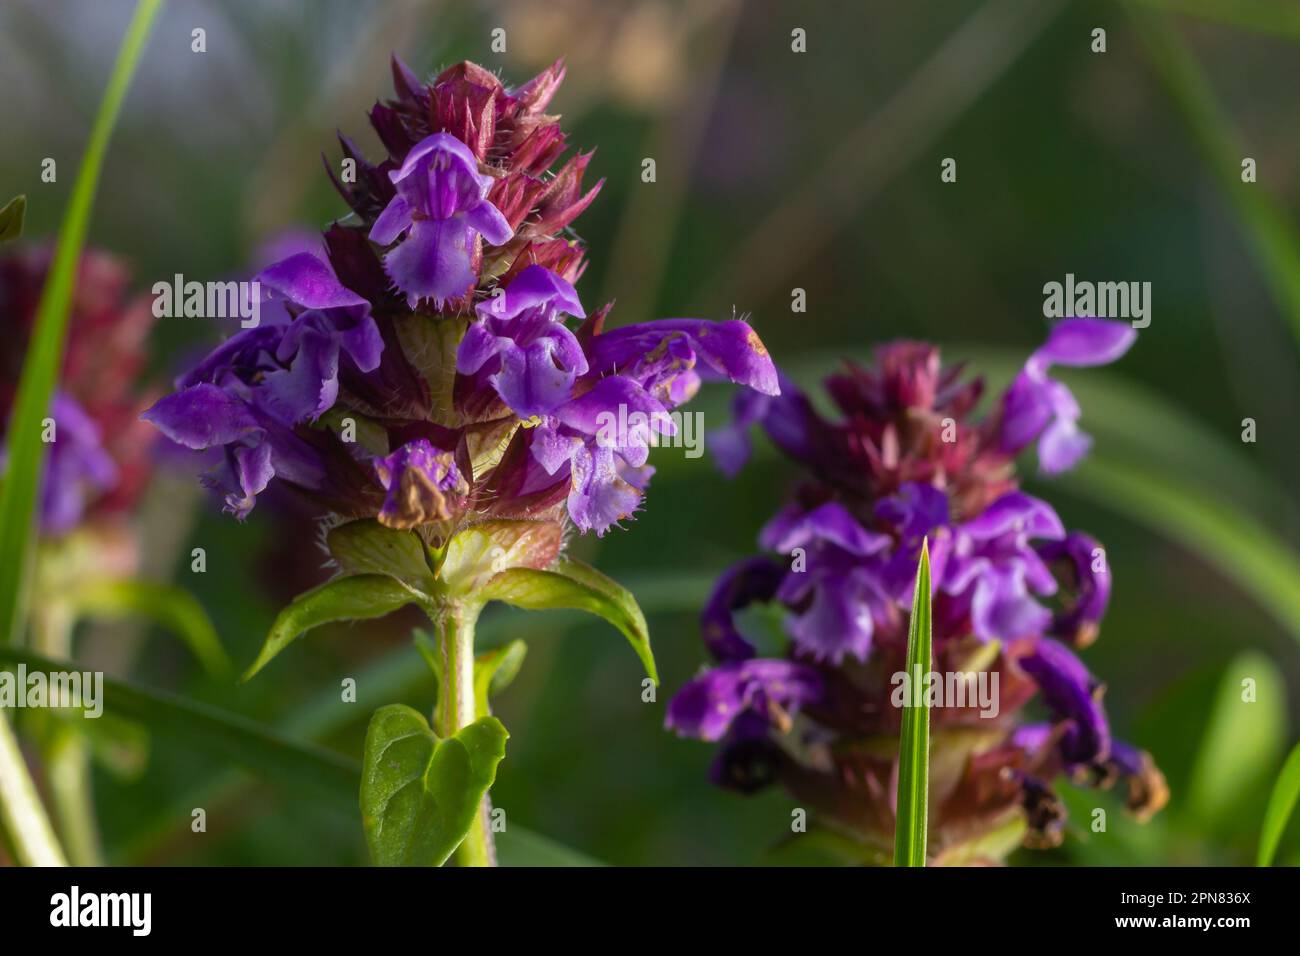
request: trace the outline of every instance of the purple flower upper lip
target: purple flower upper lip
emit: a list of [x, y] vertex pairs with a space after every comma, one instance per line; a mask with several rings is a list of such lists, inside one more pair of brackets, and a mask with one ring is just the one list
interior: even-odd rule
[[[42, 486], [41, 509], [41, 529], [48, 534], [60, 534], [70, 530], [80, 522], [90, 497], [111, 487], [117, 479], [117, 466], [102, 444], [99, 427], [74, 399], [61, 391], [56, 391], [51, 404], [51, 415], [55, 422], [55, 438], [50, 453]], [[4, 449], [0, 446], [0, 472], [3, 472]]]
[[437, 306], [468, 291], [478, 280], [471, 263], [473, 238], [478, 234], [493, 245], [505, 244], [514, 232], [500, 211], [485, 198], [494, 180], [478, 172], [477, 160], [465, 144], [449, 133], [434, 133], [412, 147], [399, 169], [388, 174], [397, 191], [373, 225], [368, 238], [381, 245], [389, 245], [406, 233], [405, 239], [385, 256], [385, 269], [413, 309], [420, 299], [431, 298]]
[[1092, 366], [1107, 364], [1121, 357], [1136, 340], [1136, 331], [1126, 323], [1093, 318], [1069, 318], [1058, 322], [1053, 328], [1045, 344], [1033, 353], [1004, 396], [999, 431], [1000, 447], [1012, 455], [1037, 438], [1040, 467], [1044, 473], [1055, 474], [1072, 468], [1087, 452], [1092, 439], [1078, 428], [1079, 407], [1068, 387], [1047, 376], [1051, 365]]

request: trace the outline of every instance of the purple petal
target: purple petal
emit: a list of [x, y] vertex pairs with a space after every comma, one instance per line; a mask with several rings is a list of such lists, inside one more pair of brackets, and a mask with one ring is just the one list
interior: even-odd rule
[[1090, 674], [1082, 662], [1066, 646], [1047, 638], [1038, 642], [1032, 654], [1020, 659], [1019, 666], [1036, 681], [1047, 705], [1057, 717], [1068, 720], [1071, 726], [1061, 741], [1062, 756], [1070, 763], [1085, 763], [1106, 759], [1110, 750], [1110, 734], [1108, 722], [1100, 700], [1102, 687]]
[[582, 531], [595, 530], [599, 537], [620, 520], [628, 517], [636, 510], [642, 494], [618, 475], [612, 449], [596, 446], [578, 446], [574, 451], [570, 464], [572, 485], [567, 504], [569, 513], [575, 524]]
[[711, 741], [719, 740], [744, 713], [751, 713], [767, 719], [773, 705], [789, 713], [822, 695], [822, 681], [816, 671], [809, 667], [785, 660], [752, 659], [747, 661], [726, 663], [706, 672], [685, 685], [669, 703], [665, 726], [683, 736], [696, 737]]
[[[777, 371], [765, 347], [753, 329], [740, 320], [717, 322], [689, 319], [670, 319], [629, 326], [604, 333], [593, 340], [590, 355], [592, 369], [598, 374], [623, 373], [649, 387], [666, 384], [673, 376], [694, 366], [697, 361], [731, 381], [748, 386], [768, 395], [778, 395], [780, 391]], [[691, 358], [684, 364], [682, 348]], [[679, 345], [675, 354], [669, 351]]]
[[866, 531], [842, 504], [831, 501], [805, 512], [797, 504], [786, 508], [761, 531], [759, 540], [764, 548], [788, 554], [795, 548], [808, 546], [817, 542], [827, 542], [857, 556], [868, 556], [887, 548], [892, 542], [888, 536]]
[[583, 319], [586, 314], [572, 284], [540, 265], [531, 265], [524, 269], [505, 287], [498, 293], [477, 305], [476, 312], [484, 319], [512, 319], [526, 311], [540, 306], [544, 307], [549, 319], [557, 313], [563, 313]]
[[767, 557], [759, 556], [747, 559], [727, 569], [719, 579], [701, 614], [701, 630], [705, 644], [717, 660], [734, 660], [752, 658], [756, 648], [740, 634], [735, 624], [734, 616], [735, 612], [752, 604], [771, 601], [787, 570]]
[[244, 402], [215, 385], [205, 383], [192, 386], [163, 397], [142, 414], [141, 418], [154, 424], [171, 440], [191, 449], [204, 449], [242, 440], [253, 436], [261, 430], [258, 422]]
[[1055, 323], [1045, 343], [1029, 360], [1044, 369], [1053, 364], [1080, 367], [1108, 364], [1123, 356], [1136, 340], [1137, 334], [1130, 324], [1098, 318], [1068, 318]]
[[513, 237], [514, 232], [501, 212], [489, 201], [483, 200], [466, 212], [466, 220], [469, 226], [481, 235], [488, 244], [496, 246], [503, 245]]
[[299, 253], [265, 269], [256, 277], [258, 281], [291, 301], [310, 309], [320, 309], [367, 305], [367, 301], [341, 284], [330, 267], [310, 253]]
[[462, 218], [444, 220], [422, 220], [415, 222], [407, 238], [389, 252], [384, 259], [386, 272], [401, 291], [406, 294], [408, 304], [413, 308], [422, 299], [432, 299], [439, 308], [447, 300], [465, 294], [478, 278], [470, 267], [469, 228]]
[[373, 242], [380, 245], [388, 245], [393, 242], [412, 225], [413, 220], [412, 209], [407, 200], [399, 194], [395, 194], [392, 199], [376, 220], [370, 231], [368, 238]]

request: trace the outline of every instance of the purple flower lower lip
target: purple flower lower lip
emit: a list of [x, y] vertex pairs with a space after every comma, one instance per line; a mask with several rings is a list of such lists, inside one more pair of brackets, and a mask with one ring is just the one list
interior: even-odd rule
[[479, 173], [474, 155], [464, 143], [448, 133], [434, 133], [413, 147], [400, 168], [389, 174], [397, 192], [371, 228], [369, 238], [379, 245], [390, 245], [405, 233], [405, 239], [386, 255], [384, 266], [413, 309], [421, 299], [430, 298], [439, 308], [447, 300], [465, 294], [478, 280], [471, 266], [472, 244], [479, 235], [492, 245], [503, 245], [513, 236], [513, 230], [497, 208], [485, 198], [494, 180]]

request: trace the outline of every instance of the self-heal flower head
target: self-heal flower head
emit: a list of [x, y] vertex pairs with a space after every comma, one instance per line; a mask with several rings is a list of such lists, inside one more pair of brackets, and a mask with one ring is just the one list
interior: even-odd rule
[[[872, 367], [851, 366], [827, 380], [827, 389], [841, 416], [828, 418], [787, 381], [775, 397], [755, 391], [736, 396], [737, 421], [715, 445], [732, 471], [749, 455], [749, 429], [757, 424], [804, 472], [794, 495], [758, 535], [764, 554], [743, 560], [724, 573], [700, 617], [705, 646], [719, 663], [687, 684], [669, 706], [668, 728], [720, 744], [710, 776], [723, 786], [749, 792], [774, 782], [862, 842], [865, 860], [888, 860], [894, 829], [893, 793], [901, 717], [894, 678], [906, 669], [907, 627], [922, 540], [930, 541], [934, 671], [967, 675], [963, 688], [990, 681], [997, 697], [987, 705], [944, 698], [931, 709], [934, 748], [946, 757], [932, 766], [930, 844], [934, 861], [997, 861], [1017, 839], [1028, 847], [1052, 846], [1064, 838], [1065, 808], [1052, 786], [1057, 777], [1093, 787], [1125, 782], [1131, 811], [1144, 820], [1168, 798], [1163, 779], [1149, 756], [1114, 738], [1102, 702], [1103, 688], [1073, 651], [1096, 639], [1110, 594], [1109, 568], [1095, 539], [1067, 528], [1050, 502], [1018, 490], [1013, 455], [1037, 438], [1048, 462], [1073, 464], [1084, 449], [1069, 433], [1079, 415], [1045, 373], [1050, 364], [1097, 364], [1118, 357], [1131, 343], [1131, 328], [1094, 319], [1059, 323], [989, 418], [972, 421], [983, 384], [942, 365], [935, 347], [910, 341], [882, 346]], [[790, 641], [784, 655], [759, 657], [741, 611], [765, 603], [779, 613]], [[1037, 697], [1050, 719], [1025, 723], [1019, 711]], [[768, 690], [767, 675], [776, 675], [783, 699]], [[1042, 398], [1031, 420], [1027, 396]], [[998, 851], [981, 837], [999, 833]]]
[[218, 463], [206, 478], [237, 517], [245, 517], [272, 480], [280, 479], [328, 514], [417, 531], [435, 548], [464, 527], [485, 519], [544, 521], [602, 535], [639, 510], [650, 478], [649, 451], [658, 436], [674, 433], [671, 410], [694, 395], [704, 378], [731, 381], [773, 396], [780, 391], [771, 359], [748, 323], [677, 319], [606, 330], [609, 306], [587, 313], [574, 286], [585, 265], [585, 248], [567, 231], [599, 190], [581, 185], [591, 153], [570, 155], [557, 117], [544, 112], [564, 73], [559, 63], [522, 87], [506, 88], [494, 74], [468, 63], [452, 67], [426, 83], [394, 60], [395, 99], [374, 107], [370, 119], [388, 155], [370, 163], [348, 138], [340, 142], [357, 175], [335, 183], [354, 213], [324, 232], [323, 257], [299, 252], [256, 275], [268, 297], [281, 307], [262, 326], [235, 334], [177, 382], [178, 391], [153, 406], [145, 417], [186, 448], [217, 449]]
[[397, 191], [371, 228], [368, 238], [383, 247], [403, 238], [385, 257], [385, 269], [412, 308], [423, 298], [432, 299], [439, 308], [446, 300], [462, 296], [477, 282], [472, 265], [479, 237], [493, 245], [504, 245], [514, 233], [500, 211], [486, 197], [493, 183], [492, 177], [480, 173], [475, 156], [463, 142], [448, 133], [434, 133], [413, 147], [400, 167], [388, 174]]

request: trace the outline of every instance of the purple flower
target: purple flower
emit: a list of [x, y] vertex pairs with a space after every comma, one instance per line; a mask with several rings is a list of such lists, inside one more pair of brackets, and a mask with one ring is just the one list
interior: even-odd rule
[[[90, 499], [112, 487], [117, 480], [118, 470], [112, 458], [103, 446], [99, 427], [76, 401], [62, 391], [56, 391], [51, 402], [51, 416], [54, 421], [54, 438], [46, 464], [41, 493], [41, 528], [44, 533], [55, 535], [67, 532], [80, 522]], [[3, 455], [0, 455], [0, 472], [3, 472]]]
[[374, 468], [386, 495], [377, 520], [390, 527], [404, 529], [451, 517], [448, 498], [455, 494], [464, 495], [469, 488], [455, 465], [453, 452], [437, 450], [427, 439], [419, 439], [403, 445], [388, 456], [375, 459]]
[[841, 504], [829, 502], [805, 513], [796, 507], [785, 510], [764, 528], [759, 537], [764, 547], [787, 554], [803, 548], [804, 567], [796, 563], [780, 584], [776, 595], [785, 605], [799, 610], [786, 619], [786, 628], [798, 647], [818, 659], [838, 664], [847, 654], [864, 661], [870, 652], [876, 617], [885, 617], [890, 598], [883, 587], [879, 560], [869, 560], [891, 545], [890, 537], [865, 531]]
[[1042, 542], [1036, 546], [1037, 553], [1047, 562], [1060, 562], [1065, 565], [1069, 576], [1071, 596], [1054, 616], [1049, 632], [1076, 647], [1085, 647], [1095, 639], [1109, 602], [1111, 587], [1110, 573], [1098, 542], [1089, 535], [1079, 532], [1071, 532], [1064, 540]]
[[1031, 543], [1031, 539], [1060, 539], [1066, 535], [1059, 518], [1049, 504], [1020, 492], [1011, 492], [998, 499], [977, 517], [953, 529], [952, 545], [944, 563], [941, 589], [968, 604], [975, 633], [985, 640], [1005, 640], [1041, 634], [1051, 621], [1051, 612], [1032, 597], [1030, 592], [1049, 596], [1057, 591], [1057, 583]]
[[308, 441], [294, 433], [293, 426], [315, 419], [335, 404], [342, 367], [361, 374], [377, 368], [384, 345], [365, 301], [341, 285], [325, 263], [303, 252], [265, 270], [258, 279], [298, 314], [278, 324], [268, 324], [238, 332], [178, 381], [179, 391], [163, 397], [142, 415], [178, 444], [197, 450], [223, 446], [222, 460], [205, 481], [225, 495], [226, 508], [242, 520], [252, 508], [256, 498], [275, 474], [308, 488], [322, 486], [327, 469]]
[[1040, 468], [1045, 474], [1055, 474], [1072, 468], [1087, 452], [1092, 439], [1077, 427], [1080, 409], [1070, 389], [1046, 374], [1053, 364], [1081, 367], [1107, 364], [1121, 357], [1136, 340], [1136, 331], [1126, 323], [1093, 318], [1069, 318], [1058, 322], [1053, 328], [1045, 344], [1032, 354], [1004, 397], [999, 428], [999, 444], [1004, 453], [1015, 454], [1037, 437]]
[[1110, 752], [1110, 729], [1101, 701], [1104, 686], [1092, 677], [1083, 663], [1064, 645], [1048, 637], [1037, 642], [1032, 653], [1020, 659], [1019, 666], [1035, 680], [1048, 707], [1057, 718], [1066, 722], [1066, 728], [1059, 744], [1060, 752], [1067, 765], [1089, 764], [1107, 759]]
[[716, 659], [721, 661], [742, 660], [754, 657], [755, 647], [740, 634], [734, 619], [735, 612], [756, 603], [768, 602], [774, 598], [778, 587], [786, 572], [783, 566], [764, 556], [756, 556], [742, 561], [725, 571], [718, 581], [701, 615], [701, 628], [705, 644]]
[[540, 265], [526, 267], [503, 292], [476, 306], [480, 321], [471, 324], [458, 350], [457, 371], [471, 376], [482, 372], [507, 406], [523, 419], [549, 415], [570, 399], [575, 380], [588, 371], [588, 363], [577, 337], [564, 325], [560, 315], [567, 314], [581, 318], [586, 315], [572, 285]]
[[385, 256], [385, 269], [413, 310], [420, 299], [431, 298], [439, 309], [446, 300], [465, 294], [478, 280], [472, 265], [474, 241], [480, 235], [491, 245], [503, 245], [514, 233], [501, 212], [486, 197], [494, 179], [479, 172], [475, 156], [462, 141], [447, 133], [435, 133], [413, 146], [398, 169], [388, 174], [397, 191], [370, 229], [369, 238], [379, 245], [389, 245], [405, 234], [405, 238]]
[[671, 408], [692, 397], [703, 376], [731, 381], [770, 396], [781, 394], [777, 371], [763, 344], [751, 327], [741, 320], [717, 322], [692, 319], [668, 319], [629, 326], [604, 333], [594, 339], [588, 355], [592, 376], [618, 374], [630, 378]]
[[715, 741], [722, 738], [736, 720], [747, 714], [758, 715], [770, 724], [784, 721], [791, 712], [818, 698], [822, 691], [822, 682], [817, 672], [808, 666], [783, 660], [750, 659], [725, 663], [705, 672], [688, 683], [675, 695], [668, 707], [665, 725], [680, 735]]

